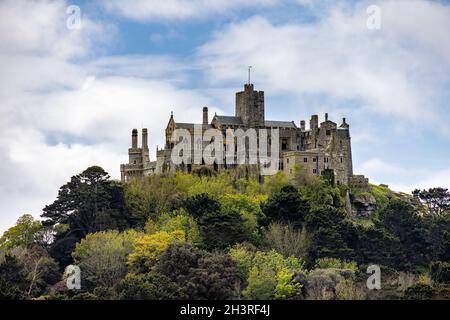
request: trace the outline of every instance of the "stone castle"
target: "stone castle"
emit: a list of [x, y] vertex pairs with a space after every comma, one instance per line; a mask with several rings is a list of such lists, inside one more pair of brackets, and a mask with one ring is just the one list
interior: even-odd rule
[[[315, 175], [321, 175], [327, 172], [333, 173], [335, 183], [348, 185], [361, 176], [353, 176], [351, 141], [349, 126], [344, 117], [340, 126], [328, 118], [328, 114], [325, 114], [325, 121], [320, 123], [318, 115], [312, 115], [308, 130], [304, 120], [299, 122], [299, 126], [293, 121], [274, 121], [265, 119], [264, 91], [254, 91], [254, 85], [249, 83], [244, 85], [244, 90], [236, 93], [235, 116], [214, 115], [209, 124], [208, 107], [203, 107], [203, 121], [199, 125], [203, 131], [212, 128], [222, 130], [224, 137], [227, 129], [241, 129], [245, 130], [252, 128], [279, 129], [279, 138], [280, 158], [277, 169], [289, 174], [293, 172], [296, 165], [306, 172]], [[148, 143], [148, 129], [142, 129], [142, 146], [138, 148], [138, 129], [132, 129], [132, 144], [129, 150], [129, 164], [121, 164], [121, 178], [124, 183], [134, 176], [138, 178], [151, 174], [171, 170], [183, 170], [189, 173], [196, 164], [189, 165], [174, 166], [171, 161], [171, 152], [174, 146], [171, 137], [175, 129], [185, 129], [194, 134], [194, 123], [188, 123], [176, 122], [172, 112], [165, 132], [166, 140], [164, 149], [157, 149], [157, 161], [150, 161]], [[214, 165], [214, 170], [222, 170], [231, 166], [223, 165]]]

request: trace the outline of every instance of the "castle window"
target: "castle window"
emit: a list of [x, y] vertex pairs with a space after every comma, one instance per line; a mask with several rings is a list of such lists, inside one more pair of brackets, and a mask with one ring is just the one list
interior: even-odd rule
[[343, 158], [341, 156], [340, 161], [342, 164], [343, 162]]
[[287, 164], [289, 164], [289, 158], [287, 158]]
[[313, 169], [313, 174], [317, 174], [317, 169]]
[[288, 140], [284, 139], [282, 141], [282, 150], [287, 150], [288, 146], [287, 148], [287, 141]]
[[317, 162], [317, 158], [315, 157], [313, 157], [313, 161], [314, 163]]
[[304, 158], [304, 163], [307, 163], [308, 162], [308, 158]]
[[331, 135], [331, 130], [326, 130], [326, 135], [329, 136]]
[[297, 144], [297, 150], [301, 149], [300, 148], [299, 144], [298, 146]]

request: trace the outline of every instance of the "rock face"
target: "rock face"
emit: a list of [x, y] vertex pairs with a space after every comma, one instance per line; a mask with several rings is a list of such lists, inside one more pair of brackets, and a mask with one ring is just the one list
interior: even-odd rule
[[372, 215], [376, 208], [376, 200], [374, 196], [372, 194], [368, 193], [361, 193], [363, 194], [358, 194], [353, 196], [352, 205], [353, 203], [353, 214], [356, 216], [362, 216], [367, 217]]

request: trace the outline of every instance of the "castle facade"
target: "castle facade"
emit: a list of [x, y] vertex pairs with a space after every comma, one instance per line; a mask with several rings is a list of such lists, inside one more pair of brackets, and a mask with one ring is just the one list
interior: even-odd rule
[[[157, 149], [157, 157], [156, 161], [151, 162], [149, 156], [147, 128], [142, 130], [142, 146], [138, 148], [138, 129], [132, 129], [132, 145], [128, 152], [129, 156], [129, 163], [121, 165], [121, 178], [124, 183], [132, 177], [140, 178], [146, 175], [172, 170], [182, 170], [189, 172], [197, 165], [191, 164], [174, 165], [171, 160], [172, 151], [175, 146], [171, 135], [178, 129], [182, 129], [190, 133], [194, 137], [194, 128], [200, 128], [203, 132], [212, 128], [220, 130], [225, 138], [227, 130], [247, 129], [278, 129], [279, 135], [279, 159], [276, 169], [291, 174], [297, 165], [307, 173], [314, 175], [321, 175], [326, 172], [333, 173], [334, 179], [337, 184], [350, 184], [353, 177], [353, 171], [350, 130], [349, 125], [344, 117], [340, 126], [328, 118], [328, 114], [325, 114], [325, 121], [319, 123], [319, 115], [312, 115], [307, 129], [305, 120], [300, 121], [298, 126], [294, 121], [274, 121], [265, 119], [264, 91], [254, 91], [254, 84], [246, 84], [243, 91], [236, 93], [235, 116], [215, 115], [209, 123], [208, 108], [203, 107], [203, 120], [201, 124], [177, 122], [172, 113], [165, 131], [166, 141], [163, 149]], [[218, 165], [214, 164], [214, 170], [223, 170], [234, 166], [225, 163]], [[193, 146], [197, 141], [192, 141]]]

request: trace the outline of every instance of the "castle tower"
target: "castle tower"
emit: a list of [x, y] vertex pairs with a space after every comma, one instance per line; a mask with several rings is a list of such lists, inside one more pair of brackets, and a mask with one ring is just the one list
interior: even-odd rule
[[129, 164], [134, 164], [134, 165], [143, 163], [142, 162], [142, 153], [140, 148], [138, 148], [138, 130], [133, 128], [132, 133], [132, 144], [130, 149], [129, 150]]
[[254, 91], [254, 87], [253, 84], [245, 84], [244, 91], [238, 92], [236, 93], [236, 97], [235, 116], [241, 118], [245, 126], [250, 127], [265, 127], [264, 95], [264, 91]]

